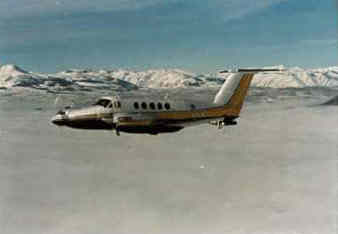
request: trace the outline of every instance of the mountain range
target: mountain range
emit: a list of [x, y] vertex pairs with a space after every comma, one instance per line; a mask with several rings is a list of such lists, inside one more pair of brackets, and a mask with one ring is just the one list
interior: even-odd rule
[[[167, 88], [215, 88], [220, 86], [229, 75], [216, 73], [212, 74], [197, 74], [178, 69], [162, 69], [139, 71], [117, 69], [115, 70], [109, 70], [73, 69], [50, 74], [31, 72], [25, 70], [16, 65], [8, 64], [0, 66], [0, 89], [4, 90], [27, 89], [54, 91], [73, 91], [118, 90], [133, 90], [141, 88], [152, 88], [156, 89]], [[255, 75], [252, 86], [257, 87], [284, 88], [326, 87], [338, 87], [338, 66], [314, 69], [305, 69], [297, 67], [288, 68], [284, 71], [278, 72], [260, 73]]]

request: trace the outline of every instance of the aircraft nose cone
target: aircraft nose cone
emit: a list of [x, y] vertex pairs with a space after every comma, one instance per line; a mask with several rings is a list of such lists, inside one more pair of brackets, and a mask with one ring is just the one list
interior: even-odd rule
[[66, 121], [63, 115], [59, 114], [58, 114], [54, 116], [51, 120], [52, 123], [58, 126], [62, 126], [66, 124]]

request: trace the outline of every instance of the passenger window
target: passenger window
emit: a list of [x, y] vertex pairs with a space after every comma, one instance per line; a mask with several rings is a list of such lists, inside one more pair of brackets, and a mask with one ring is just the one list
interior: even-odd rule
[[144, 102], [143, 101], [141, 105], [142, 109], [147, 109], [147, 104]]
[[112, 108], [112, 104], [111, 102], [108, 106], [108, 108]]
[[169, 103], [165, 103], [164, 107], [168, 110], [170, 109], [170, 104]]
[[139, 103], [137, 102], [134, 103], [134, 108], [137, 109], [139, 109]]
[[155, 105], [152, 101], [149, 105], [150, 109], [154, 110], [155, 109]]
[[118, 101], [116, 103], [117, 108], [121, 108], [121, 103], [122, 102]]
[[158, 109], [161, 110], [162, 110], [163, 106], [162, 108], [162, 103], [158, 103], [157, 106]]

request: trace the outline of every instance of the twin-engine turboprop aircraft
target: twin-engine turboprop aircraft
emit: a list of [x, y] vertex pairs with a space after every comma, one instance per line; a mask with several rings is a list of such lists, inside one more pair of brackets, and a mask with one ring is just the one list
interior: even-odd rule
[[239, 69], [234, 71], [228, 70], [222, 71], [219, 73], [232, 73], [226, 80], [214, 98], [213, 102], [209, 103], [200, 103], [196, 101], [184, 100], [172, 100], [168, 99], [152, 98], [145, 96], [141, 98], [121, 98], [117, 96], [105, 97], [100, 98], [94, 105], [86, 108], [78, 109], [68, 109], [60, 110], [51, 120], [55, 125], [64, 126], [81, 129], [102, 129], [115, 130], [118, 136], [120, 132], [135, 133], [141, 133], [154, 134], [176, 132], [186, 127], [204, 123], [209, 123], [223, 129], [223, 126], [233, 125], [237, 124], [236, 120], [239, 116], [246, 95], [251, 81], [257, 72], [282, 71], [279, 69]]

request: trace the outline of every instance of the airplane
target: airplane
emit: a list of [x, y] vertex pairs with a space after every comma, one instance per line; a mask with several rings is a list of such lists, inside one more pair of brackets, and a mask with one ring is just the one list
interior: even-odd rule
[[189, 126], [207, 123], [214, 125], [221, 129], [225, 126], [237, 125], [236, 124], [251, 82], [255, 74], [261, 72], [268, 72], [283, 71], [280, 69], [241, 69], [220, 71], [220, 73], [231, 73], [215, 96], [213, 102], [207, 103], [202, 103], [195, 100], [173, 100], [166, 98], [153, 97], [147, 96], [122, 98], [116, 95], [99, 98], [92, 106], [78, 109], [66, 108], [61, 110], [52, 118], [51, 122], [58, 126], [65, 126], [73, 128], [82, 129], [115, 130], [116, 135], [120, 136], [120, 132], [146, 134], [156, 135], [162, 133], [171, 133], [179, 131]]

